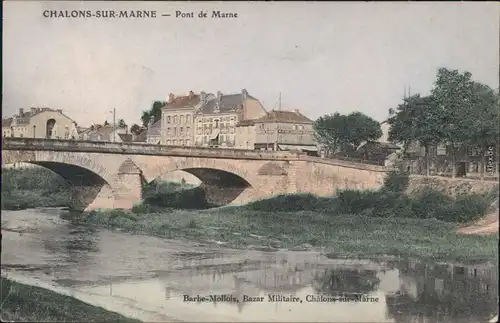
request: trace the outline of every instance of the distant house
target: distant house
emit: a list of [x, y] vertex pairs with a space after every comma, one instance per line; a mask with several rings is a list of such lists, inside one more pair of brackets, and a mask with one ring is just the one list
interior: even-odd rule
[[254, 121], [255, 127], [255, 138], [254, 149], [261, 150], [301, 151], [313, 155], [317, 155], [318, 151], [317, 143], [315, 139], [313, 127], [313, 121], [305, 116], [297, 109], [293, 111], [277, 110], [272, 110], [264, 116]]
[[21, 107], [18, 114], [2, 120], [2, 133], [3, 137], [17, 137], [36, 138], [59, 139], [78, 139], [78, 133], [75, 122], [72, 119], [65, 115], [61, 109], [31, 107], [29, 111], [25, 111]]
[[113, 127], [112, 125], [107, 125], [103, 126], [96, 126], [92, 127], [79, 135], [81, 140], [92, 141], [117, 142], [124, 142], [132, 139], [132, 136], [128, 134], [128, 129], [124, 127], [124, 128]]
[[161, 127], [162, 123], [161, 120], [154, 122], [152, 118], [151, 120], [146, 131], [146, 143], [151, 144], [160, 144], [161, 138]]

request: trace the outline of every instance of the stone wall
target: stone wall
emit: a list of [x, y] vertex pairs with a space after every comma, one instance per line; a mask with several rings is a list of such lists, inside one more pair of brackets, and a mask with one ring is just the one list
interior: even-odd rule
[[425, 189], [432, 189], [440, 191], [454, 197], [459, 194], [464, 193], [479, 193], [477, 194], [488, 193], [500, 184], [496, 181], [486, 181], [458, 178], [451, 178], [432, 176], [429, 177], [417, 175], [410, 175], [410, 183], [406, 193], [413, 195]]

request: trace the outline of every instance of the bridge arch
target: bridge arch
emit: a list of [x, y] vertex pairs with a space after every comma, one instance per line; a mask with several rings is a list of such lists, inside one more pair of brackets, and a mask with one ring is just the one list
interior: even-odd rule
[[8, 164], [23, 163], [37, 165], [46, 168], [60, 176], [70, 185], [72, 192], [72, 199], [69, 205], [76, 210], [83, 210], [96, 199], [97, 195], [103, 191], [107, 191], [107, 194], [114, 195], [114, 191], [110, 184], [112, 181], [112, 176], [104, 167], [93, 160], [74, 153], [64, 153], [62, 152], [52, 153], [45, 151], [2, 151], [2, 167]]
[[139, 158], [132, 158], [141, 170], [146, 181], [150, 182], [174, 171], [182, 171], [190, 174], [198, 178], [201, 182], [200, 186], [205, 192], [205, 197], [208, 203], [212, 205], [219, 206], [225, 205], [230, 203], [240, 196], [244, 192], [254, 187], [249, 174], [244, 165], [235, 160], [231, 160], [208, 158], [180, 158], [173, 159], [164, 157], [156, 162], [141, 163]]

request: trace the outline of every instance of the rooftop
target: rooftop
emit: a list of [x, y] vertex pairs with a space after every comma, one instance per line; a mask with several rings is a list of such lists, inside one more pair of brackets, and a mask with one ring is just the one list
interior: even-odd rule
[[312, 120], [311, 120], [302, 114], [297, 110], [293, 111], [277, 110], [272, 110], [262, 117], [256, 120], [256, 122], [279, 122], [302, 123], [312, 123]]
[[193, 107], [197, 105], [200, 101], [200, 94], [196, 94], [191, 91], [188, 95], [176, 96], [174, 94], [170, 94], [169, 96], [169, 100], [163, 105], [163, 108], [170, 109], [176, 109], [188, 107]]
[[42, 108], [38, 107], [31, 107], [29, 111], [25, 111], [21, 107], [18, 114], [8, 118], [2, 119], [2, 127], [8, 127], [14, 124], [14, 118], [17, 125], [26, 125], [30, 123], [30, 119], [34, 116], [47, 111], [60, 113], [67, 117], [63, 112], [62, 113], [62, 109], [53, 109], [46, 107]]

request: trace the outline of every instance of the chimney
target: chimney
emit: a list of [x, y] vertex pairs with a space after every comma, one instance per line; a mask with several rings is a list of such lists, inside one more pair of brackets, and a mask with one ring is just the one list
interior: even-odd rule
[[24, 114], [24, 109], [23, 108], [19, 108], [19, 115], [21, 118]]
[[300, 113], [299, 109], [294, 109], [294, 111], [296, 114], [300, 114]]
[[217, 103], [220, 104], [222, 99], [222, 94], [219, 90], [217, 93]]
[[170, 103], [174, 101], [175, 97], [176, 96], [172, 93], [170, 93], [169, 96], [168, 103]]
[[56, 109], [56, 113], [57, 112], [62, 114], [62, 109]]
[[204, 103], [205, 103], [207, 96], [205, 92], [203, 91], [201, 91], [200, 94], [200, 101]]
[[191, 89], [191, 91], [189, 91], [189, 99], [192, 99], [194, 97], [194, 93]]
[[248, 93], [246, 89], [243, 89], [241, 93], [242, 95], [242, 101], [245, 101], [247, 99], [248, 95]]
[[36, 111], [36, 107], [30, 107], [30, 111], [33, 115]]

